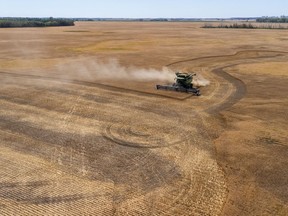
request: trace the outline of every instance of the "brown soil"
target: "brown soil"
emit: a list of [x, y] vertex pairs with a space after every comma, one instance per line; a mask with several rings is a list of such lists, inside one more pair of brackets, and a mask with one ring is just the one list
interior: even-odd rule
[[[286, 38], [287, 32], [282, 30], [201, 29], [201, 23], [78, 22], [75, 27], [8, 29], [0, 29], [0, 175], [0, 215], [284, 215], [288, 215], [287, 104], [287, 62], [288, 58]], [[210, 81], [210, 85], [201, 88], [202, 96], [198, 97], [176, 92], [157, 91], [154, 86], [158, 81], [148, 81], [112, 79], [99, 79], [93, 75], [93, 60], [106, 62], [112, 58], [118, 59], [122, 66], [161, 69], [164, 65], [173, 70], [194, 71]]]

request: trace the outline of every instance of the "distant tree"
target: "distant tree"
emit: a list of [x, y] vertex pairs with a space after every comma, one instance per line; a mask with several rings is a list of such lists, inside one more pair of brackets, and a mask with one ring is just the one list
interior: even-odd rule
[[59, 26], [73, 26], [74, 24], [74, 20], [70, 19], [55, 19], [52, 17], [48, 18], [0, 18], [0, 28], [22, 27], [40, 27]]
[[210, 23], [205, 23], [203, 27], [204, 28], [213, 28], [213, 25]]
[[240, 23], [228, 24], [224, 24], [224, 22], [221, 23], [217, 25], [219, 26], [214, 26], [208, 23], [205, 23], [203, 27], [202, 25], [202, 28], [228, 28], [245, 29], [288, 29], [288, 28], [284, 26], [279, 24], [280, 25], [274, 25], [270, 24], [266, 25], [258, 25], [260, 26], [252, 25], [250, 22], [249, 24], [245, 23]]
[[270, 17], [266, 16], [266, 17], [257, 18], [256, 20], [257, 22], [272, 23], [288, 23], [288, 17], [286, 16], [274, 17]]

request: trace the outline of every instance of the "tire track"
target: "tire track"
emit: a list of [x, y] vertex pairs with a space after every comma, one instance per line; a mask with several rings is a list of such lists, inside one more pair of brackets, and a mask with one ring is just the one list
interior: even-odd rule
[[[203, 57], [199, 57], [190, 59], [182, 60], [170, 63], [165, 66], [168, 67], [169, 67], [177, 64], [189, 62], [201, 60], [206, 60], [218, 58], [229, 57], [236, 57], [237, 55], [257, 52], [261, 53], [262, 52], [272, 53], [283, 54], [288, 54], [288, 52], [283, 51], [267, 50], [246, 50], [242, 51], [239, 51], [233, 54], [223, 55], [207, 56]], [[271, 57], [273, 57], [272, 55]]]
[[32, 79], [46, 80], [65, 83], [70, 83], [74, 84], [81, 85], [98, 88], [121, 93], [132, 94], [142, 96], [164, 98], [182, 101], [187, 99], [193, 96], [194, 95], [190, 95], [183, 97], [179, 98], [167, 95], [165, 95], [154, 93], [141, 91], [134, 89], [132, 89], [105, 84], [93, 82], [76, 80], [70, 79], [60, 79], [53, 77], [42, 76], [34, 75], [20, 74], [8, 72], [0, 71], [0, 74], [8, 76], [19, 77], [24, 77]]
[[[211, 72], [221, 78], [222, 78], [232, 84], [235, 89], [235, 92], [230, 94], [227, 99], [220, 99], [219, 102], [213, 104], [209, 107], [203, 110], [210, 114], [216, 114], [225, 109], [229, 108], [235, 104], [245, 96], [246, 92], [246, 87], [245, 83], [241, 80], [231, 75], [223, 70], [226, 68], [235, 66], [243, 64], [242, 62], [238, 63], [230, 64], [213, 69]], [[259, 59], [274, 58], [288, 54], [288, 52], [281, 51], [267, 50], [247, 50], [243, 51], [240, 51], [230, 55], [225, 55], [211, 56], [201, 57], [174, 62], [166, 65], [166, 67], [171, 67], [183, 63], [190, 63], [196, 62], [202, 60], [212, 60], [224, 58], [229, 58], [225, 61], [233, 61], [244, 60]], [[275, 55], [266, 55], [260, 56], [266, 53], [271, 54], [277, 54]], [[253, 56], [245, 56], [245, 55], [249, 54]], [[241, 57], [233, 59], [233, 57], [237, 57], [237, 56]], [[257, 55], [254, 58], [253, 55]], [[241, 55], [244, 55], [242, 58]]]
[[224, 71], [225, 68], [232, 67], [240, 64], [233, 64], [221, 68], [217, 68], [212, 71], [212, 72], [228, 81], [229, 82], [233, 85], [236, 91], [234, 93], [230, 94], [228, 98], [224, 101], [217, 105], [217, 104], [212, 106], [207, 109], [205, 109], [206, 112], [210, 114], [216, 114], [223, 110], [230, 108], [232, 106], [242, 99], [245, 96], [246, 92], [246, 87], [245, 83], [241, 80], [235, 77]]
[[[232, 85], [219, 85], [214, 98], [221, 97], [221, 92], [225, 91], [225, 87], [229, 86], [229, 91], [224, 99], [218, 103], [212, 103], [207, 109], [198, 111], [192, 108], [200, 105], [192, 103], [189, 97], [180, 99], [168, 97], [160, 103], [156, 104], [162, 96], [110, 86], [90, 82], [65, 80], [64, 82], [78, 85], [73, 92], [67, 92], [67, 86], [63, 87], [64, 93], [47, 95], [53, 97], [56, 102], [64, 99], [65, 105], [61, 111], [61, 123], [57, 132], [57, 127], [50, 130], [41, 126], [41, 120], [34, 118], [35, 122], [19, 118], [15, 114], [23, 109], [45, 107], [45, 101], [34, 101], [34, 93], [31, 100], [25, 97], [25, 91], [16, 101], [13, 93], [2, 96], [1, 123], [1, 131], [10, 132], [5, 137], [3, 145], [22, 159], [13, 158], [11, 154], [0, 154], [8, 165], [4, 172], [10, 173], [10, 181], [2, 182], [4, 186], [13, 186], [13, 177], [17, 173], [21, 163], [28, 169], [30, 182], [39, 182], [62, 169], [63, 173], [52, 179], [60, 185], [54, 185], [39, 187], [33, 195], [28, 186], [24, 191], [20, 187], [21, 197], [17, 201], [17, 189], [10, 193], [13, 204], [6, 208], [6, 202], [1, 201], [0, 206], [4, 208], [3, 214], [10, 215], [14, 206], [28, 214], [65, 214], [65, 210], [70, 210], [76, 215], [82, 211], [78, 209], [86, 209], [87, 215], [93, 213], [100, 215], [126, 214], [135, 215], [219, 215], [226, 197], [226, 188], [224, 174], [220, 169], [215, 159], [212, 139], [206, 130], [208, 126], [203, 122], [207, 116], [228, 108], [239, 101], [245, 94], [245, 86], [243, 82], [227, 73], [224, 69], [242, 63], [230, 62], [238, 59], [231, 59], [225, 65], [212, 70], [212, 76], [220, 78]], [[61, 147], [56, 150], [62, 160], [61, 164], [42, 166], [36, 164], [25, 164], [21, 161], [30, 161], [30, 157], [41, 158], [51, 163], [51, 150], [54, 146]], [[86, 112], [90, 115], [94, 115], [102, 120], [97, 126], [99, 130], [95, 130], [95, 134], [86, 132], [86, 128], [96, 126], [92, 124], [74, 126], [82, 122], [78, 117], [85, 118], [85, 122], [89, 122]], [[107, 89], [107, 95], [111, 92], [120, 92], [117, 96], [97, 98], [87, 89], [76, 92], [79, 85], [84, 86], [97, 87], [96, 92], [104, 93], [98, 89]], [[63, 176], [67, 173], [73, 174], [73, 178], [70, 183], [63, 182]], [[27, 75], [27, 79], [46, 79], [40, 76]], [[14, 183], [26, 180], [23, 173]], [[87, 193], [88, 189], [99, 191], [104, 193]], [[25, 77], [19, 74], [4, 74], [1, 75]], [[86, 180], [90, 182], [87, 190], [83, 185]], [[4, 107], [4, 100], [14, 102]], [[77, 133], [69, 131], [71, 123]], [[42, 91], [54, 91], [53, 86]], [[10, 107], [12, 113], [4, 111], [6, 107]], [[71, 98], [77, 98], [76, 104], [70, 101]], [[80, 171], [83, 167], [86, 172], [84, 176]], [[46, 112], [44, 108], [36, 116]], [[33, 166], [42, 169], [41, 174]], [[94, 107], [92, 111], [86, 108], [90, 106]], [[52, 78], [46, 80], [59, 81]], [[19, 134], [21, 138], [17, 138], [15, 134]], [[14, 111], [12, 106], [17, 106]], [[208, 56], [203, 60], [209, 60]], [[130, 97], [135, 95], [140, 97]]]

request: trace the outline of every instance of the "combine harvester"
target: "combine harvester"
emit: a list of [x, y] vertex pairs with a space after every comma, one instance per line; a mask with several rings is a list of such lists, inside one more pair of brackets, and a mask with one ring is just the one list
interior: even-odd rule
[[194, 76], [197, 74], [184, 73], [176, 72], [176, 79], [175, 77], [176, 82], [171, 85], [156, 85], [156, 89], [159, 90], [165, 90], [182, 92], [191, 93], [195, 95], [200, 96], [200, 91], [198, 88], [194, 88], [192, 83], [193, 79], [193, 75]]

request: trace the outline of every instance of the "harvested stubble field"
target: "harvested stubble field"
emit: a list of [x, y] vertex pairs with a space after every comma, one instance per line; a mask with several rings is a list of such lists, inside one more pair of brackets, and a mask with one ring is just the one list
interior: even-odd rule
[[[200, 23], [79, 22], [73, 27], [9, 29], [0, 29], [0, 215], [284, 215], [288, 215], [288, 176], [287, 111], [288, 39], [286, 30], [202, 29]], [[141, 74], [152, 68], [161, 75], [166, 76], [160, 69], [165, 66], [172, 70], [194, 71], [210, 81], [210, 85], [201, 88], [202, 96], [196, 97], [174, 92], [156, 91], [154, 85], [165, 81], [141, 78]], [[124, 73], [131, 66], [140, 72], [133, 76], [133, 68], [128, 75]], [[111, 63], [110, 59], [118, 59], [119, 63]]]

